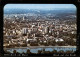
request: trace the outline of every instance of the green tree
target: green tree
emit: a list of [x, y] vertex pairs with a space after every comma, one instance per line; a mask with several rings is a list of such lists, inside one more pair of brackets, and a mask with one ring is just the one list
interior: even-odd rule
[[31, 54], [30, 50], [28, 48], [27, 53], [30, 54]]
[[42, 51], [40, 50], [38, 50], [38, 54], [41, 54]]
[[18, 52], [15, 50], [12, 52], [15, 54]]

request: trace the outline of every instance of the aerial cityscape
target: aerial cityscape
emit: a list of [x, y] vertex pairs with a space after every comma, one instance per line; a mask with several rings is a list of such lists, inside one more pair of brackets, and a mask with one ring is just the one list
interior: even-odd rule
[[[5, 53], [19, 53], [36, 54], [42, 54], [47, 53], [47, 54], [51, 53], [52, 54], [57, 52], [58, 53], [74, 53], [76, 50], [77, 30], [77, 26], [76, 22], [77, 24], [76, 17], [76, 7], [72, 4], [7, 4], [6, 6], [5, 4], [4, 11], [4, 23], [3, 32], [4, 36], [3, 34], [4, 41], [3, 39], [4, 45], [3, 43]], [[59, 51], [55, 51], [58, 50], [55, 48], [60, 48], [60, 50]], [[67, 49], [66, 50], [66, 51], [63, 50]], [[30, 50], [33, 49], [35, 50]], [[12, 6], [14, 7], [11, 7]]]

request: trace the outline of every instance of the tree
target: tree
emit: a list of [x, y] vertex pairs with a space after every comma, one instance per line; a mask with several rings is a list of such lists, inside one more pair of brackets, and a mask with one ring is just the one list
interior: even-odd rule
[[6, 54], [10, 54], [10, 52], [6, 50], [6, 51], [3, 52]]
[[41, 54], [42, 51], [40, 50], [38, 50], [38, 54]]
[[57, 53], [62, 53], [63, 55], [64, 51], [62, 50], [61, 50]]
[[68, 51], [70, 50], [66, 51], [66, 53], [72, 53], [72, 51]]
[[30, 50], [28, 48], [27, 53], [30, 54], [31, 54]]
[[15, 49], [13, 52], [14, 54], [17, 53]]
[[45, 51], [45, 54], [50, 54], [50, 51]]
[[57, 53], [57, 50], [53, 50], [52, 53]]
[[43, 49], [42, 53], [45, 53], [45, 49]]

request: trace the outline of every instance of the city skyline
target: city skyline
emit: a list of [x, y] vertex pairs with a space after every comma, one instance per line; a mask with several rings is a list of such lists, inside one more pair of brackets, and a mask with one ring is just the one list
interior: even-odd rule
[[[66, 54], [64, 53], [75, 53], [76, 51], [77, 46], [76, 45], [77, 28], [76, 19], [76, 10], [77, 12], [75, 5], [71, 4], [36, 4], [38, 5], [34, 4], [7, 4], [6, 6], [5, 4], [4, 11], [4, 15], [3, 22], [4, 20], [3, 35], [4, 40], [3, 42], [4, 44], [3, 45], [5, 54], [16, 53], [25, 54], [42, 54], [40, 55], [47, 54], [62, 53]], [[36, 10], [37, 9], [39, 10]], [[53, 10], [54, 9], [56, 10]]]

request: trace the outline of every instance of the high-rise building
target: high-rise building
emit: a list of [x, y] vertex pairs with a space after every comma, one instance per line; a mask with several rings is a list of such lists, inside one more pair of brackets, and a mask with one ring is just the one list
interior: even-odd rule
[[33, 31], [30, 29], [28, 29], [28, 33], [31, 33]]
[[53, 32], [51, 28], [49, 31], [50, 36], [51, 34], [52, 36], [52, 32]]
[[24, 16], [23, 15], [23, 20], [25, 20]]
[[45, 33], [49, 33], [49, 27], [47, 27], [49, 26], [45, 27]]
[[22, 34], [25, 35], [27, 35], [28, 31], [28, 29], [27, 28], [23, 28], [22, 30]]
[[38, 23], [38, 28], [40, 25], [40, 23]]

